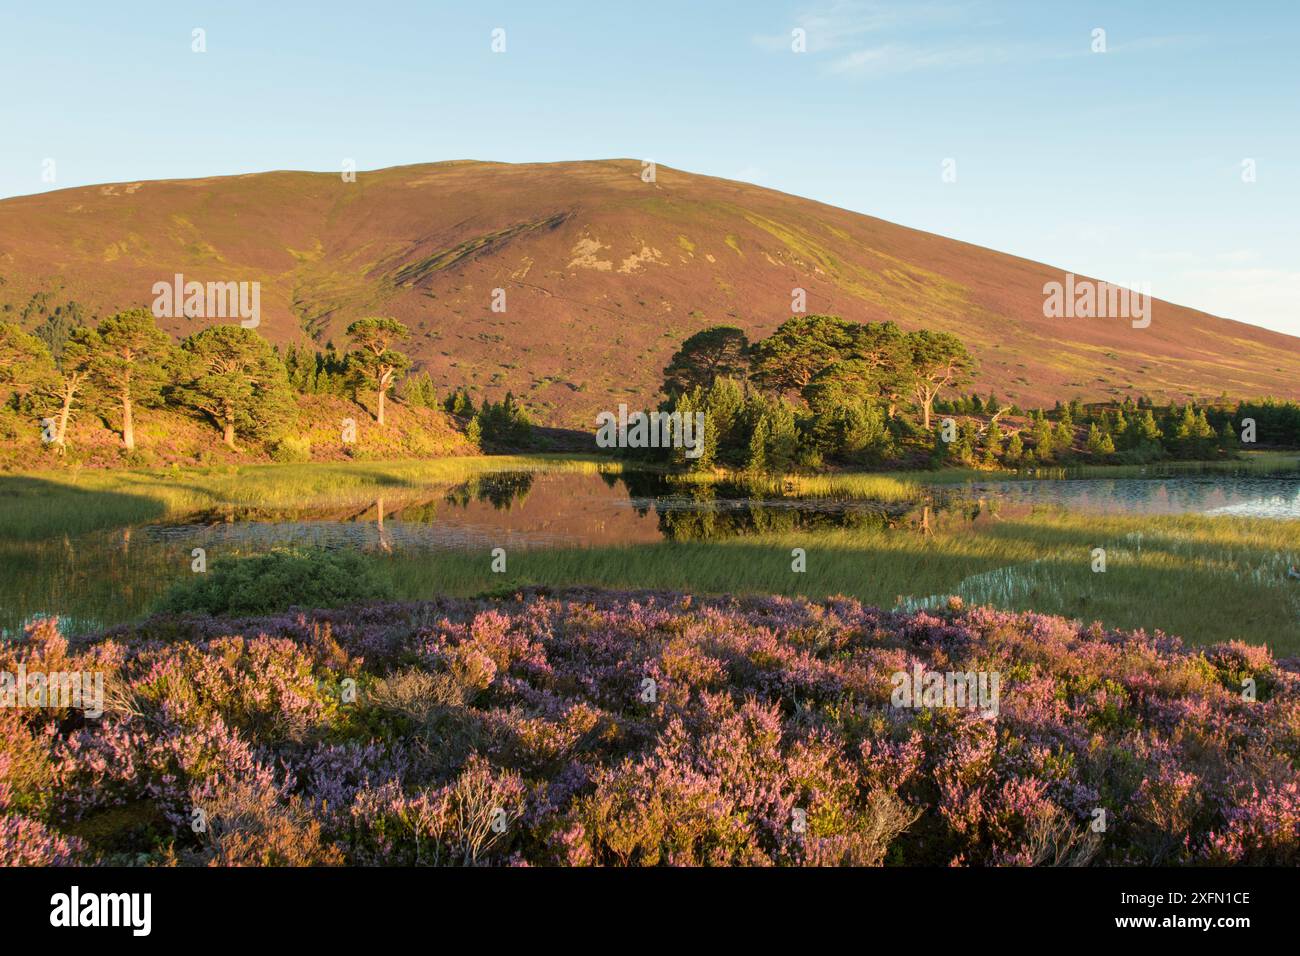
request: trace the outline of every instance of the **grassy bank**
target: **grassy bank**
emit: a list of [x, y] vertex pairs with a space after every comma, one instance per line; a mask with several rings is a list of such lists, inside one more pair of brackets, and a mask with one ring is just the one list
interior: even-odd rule
[[620, 465], [607, 459], [575, 457], [571, 455], [504, 455], [443, 458], [424, 460], [235, 465], [155, 471], [141, 470], [95, 470], [39, 472], [0, 477], [0, 540], [32, 540], [108, 528], [122, 527], [222, 507], [321, 508], [373, 502], [377, 490], [397, 496], [465, 481], [490, 472], [519, 470], [542, 471], [621, 471]]
[[1279, 450], [1244, 452], [1235, 459], [1206, 461], [1164, 461], [1145, 464], [1082, 464], [1060, 467], [1021, 469], [1014, 473], [1020, 477], [1040, 479], [1101, 478], [1137, 478], [1229, 474], [1262, 475], [1285, 473], [1300, 470], [1300, 452]]
[[1300, 451], [1271, 451], [1245, 452], [1237, 458], [1227, 460], [1155, 462], [1143, 465], [1103, 464], [1075, 464], [1067, 466], [1011, 469], [999, 467], [984, 468], [948, 467], [932, 470], [867, 471], [846, 470], [812, 475], [759, 475], [725, 470], [674, 475], [672, 480], [684, 486], [726, 484], [737, 485], [758, 494], [779, 494], [803, 497], [858, 497], [890, 502], [916, 500], [927, 486], [998, 480], [1064, 480], [1084, 478], [1150, 478], [1204, 475], [1270, 475], [1300, 471]]
[[674, 475], [671, 480], [685, 487], [727, 484], [740, 487], [757, 496], [818, 497], [869, 499], [888, 503], [920, 500], [928, 484], [955, 484], [986, 478], [991, 474], [1011, 474], [1007, 472], [982, 472], [974, 469], [954, 468], [933, 471], [908, 471], [884, 472], [846, 471], [812, 475], [760, 475], [723, 471]]
[[[402, 597], [419, 600], [437, 594], [466, 595], [527, 585], [667, 588], [717, 594], [848, 595], [883, 607], [938, 605], [953, 593], [972, 603], [1058, 614], [1130, 629], [1160, 629], [1199, 644], [1235, 639], [1271, 646], [1278, 654], [1300, 654], [1300, 582], [1286, 578], [1288, 565], [1300, 565], [1300, 522], [1185, 516], [1102, 516], [1051, 512], [970, 529], [939, 529], [933, 534], [869, 529], [614, 548], [523, 551], [508, 555], [506, 574], [491, 573], [489, 554], [394, 555], [374, 557]], [[1092, 571], [1092, 549], [1106, 548], [1106, 572]], [[807, 571], [792, 572], [793, 548], [806, 549]]]
[[[0, 406], [0, 473], [21, 473], [34, 469], [67, 472], [76, 469], [144, 469], [195, 468], [262, 463], [337, 462], [352, 460], [376, 461], [442, 457], [474, 453], [479, 449], [463, 435], [463, 424], [441, 410], [393, 402], [384, 427], [375, 426], [371, 410], [339, 396], [297, 394], [294, 399], [295, 416], [277, 437], [256, 438], [237, 434], [237, 450], [223, 444], [221, 431], [203, 416], [186, 409], [148, 404], [136, 406], [134, 450], [124, 448], [117, 414], [113, 409], [79, 410], [72, 418], [64, 450], [42, 440], [36, 418]], [[349, 418], [357, 424], [354, 441], [344, 444], [342, 423]]]

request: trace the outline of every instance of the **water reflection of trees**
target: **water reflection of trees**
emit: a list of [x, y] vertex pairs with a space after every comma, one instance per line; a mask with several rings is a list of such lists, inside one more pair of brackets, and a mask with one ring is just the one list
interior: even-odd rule
[[631, 472], [615, 476], [603, 476], [608, 484], [623, 483], [639, 515], [647, 516], [653, 508], [661, 534], [672, 540], [705, 540], [749, 535], [836, 530], [900, 530], [929, 535], [938, 531], [1000, 518], [1001, 503], [994, 497], [969, 495], [957, 490], [935, 490], [922, 501], [899, 503], [859, 499], [814, 499], [761, 494], [742, 483], [693, 484], [667, 480], [661, 475]]
[[656, 504], [659, 528], [666, 538], [679, 541], [713, 539], [760, 534], [802, 532], [848, 529], [881, 529], [893, 525], [892, 516], [883, 509], [864, 505], [830, 511], [801, 506], [777, 506], [767, 502], [751, 501], [740, 507], [706, 508], [692, 507], [682, 508], [675, 502], [663, 502]]
[[749, 535], [846, 529], [876, 529], [895, 525], [901, 516], [898, 510], [877, 502], [861, 501], [821, 501], [775, 498], [756, 498], [745, 485], [722, 482], [711, 484], [672, 483], [657, 475], [634, 472], [616, 476], [624, 484], [638, 514], [647, 515], [651, 509], [655, 511], [660, 532], [671, 541], [708, 540]]
[[517, 503], [523, 504], [531, 490], [535, 476], [533, 472], [503, 472], [474, 478], [451, 489], [445, 496], [445, 501], [463, 509], [473, 502], [485, 502], [491, 504], [495, 510], [508, 510]]

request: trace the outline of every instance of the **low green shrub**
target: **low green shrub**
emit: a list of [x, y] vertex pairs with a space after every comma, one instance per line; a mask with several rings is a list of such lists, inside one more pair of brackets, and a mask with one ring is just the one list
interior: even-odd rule
[[286, 435], [270, 446], [270, 456], [272, 460], [281, 463], [301, 463], [310, 461], [312, 456], [312, 447], [310, 438], [304, 435]]
[[391, 587], [376, 574], [373, 564], [357, 553], [280, 549], [259, 556], [217, 559], [208, 571], [173, 587], [159, 602], [157, 611], [170, 614], [197, 612], [213, 615], [238, 615], [268, 613], [292, 606], [326, 608], [392, 598]]

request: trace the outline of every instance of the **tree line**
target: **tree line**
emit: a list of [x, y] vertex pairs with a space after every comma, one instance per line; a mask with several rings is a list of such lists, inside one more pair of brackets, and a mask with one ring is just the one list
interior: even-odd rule
[[[899, 461], [1013, 466], [1060, 463], [1082, 455], [1097, 461], [1135, 462], [1216, 456], [1240, 448], [1239, 422], [1253, 419], [1259, 445], [1300, 447], [1300, 405], [1272, 400], [1157, 406], [1144, 397], [1106, 406], [1075, 401], [1029, 412], [1026, 426], [1008, 428], [1008, 418], [1022, 419], [1026, 413], [995, 398], [955, 393], [971, 376], [975, 365], [964, 343], [951, 333], [922, 330], [904, 332], [892, 322], [858, 323], [827, 315], [794, 316], [758, 342], [731, 325], [708, 328], [687, 338], [664, 369], [662, 411], [706, 414], [704, 453], [687, 459], [682, 449], [667, 452], [681, 468], [727, 467], [768, 472], [817, 469], [830, 462], [865, 466]], [[117, 420], [124, 449], [135, 448], [135, 408], [162, 403], [189, 409], [208, 420], [232, 449], [240, 439], [269, 440], [294, 421], [294, 393], [333, 395], [357, 401], [362, 389], [372, 395], [375, 423], [384, 428], [390, 397], [413, 407], [440, 408], [462, 421], [468, 441], [490, 450], [526, 448], [532, 442], [533, 424], [514, 396], [478, 405], [464, 386], [439, 399], [429, 374], [409, 374], [413, 362], [399, 348], [410, 332], [394, 318], [364, 317], [347, 326], [350, 349], [273, 348], [258, 332], [235, 324], [212, 326], [174, 343], [146, 309], [127, 310], [91, 323], [76, 304], [33, 303], [46, 317], [33, 334], [12, 322], [0, 322], [0, 406], [38, 419], [47, 441], [63, 450], [76, 411], [90, 407]], [[628, 454], [664, 455], [650, 450]]]
[[[687, 337], [665, 368], [659, 411], [706, 414], [705, 453], [691, 460], [680, 451], [629, 450], [629, 456], [667, 456], [680, 468], [699, 470], [718, 466], [770, 472], [818, 468], [829, 462], [864, 466], [896, 462], [1012, 466], [1062, 463], [1082, 456], [1094, 461], [1140, 463], [1166, 458], [1209, 458], [1243, 448], [1238, 424], [1247, 417], [1256, 421], [1258, 444], [1300, 447], [1300, 404], [1274, 401], [1170, 405], [1158, 410], [1149, 398], [1086, 406], [1077, 401], [1027, 412], [990, 395], [946, 395], [970, 380], [975, 365], [963, 341], [950, 333], [921, 330], [905, 333], [892, 322], [858, 323], [825, 314], [789, 318], [768, 337], [752, 343], [738, 327], [716, 326]], [[1026, 427], [1008, 428], [1007, 417], [1027, 417]]]
[[706, 414], [704, 453], [690, 460], [678, 449], [669, 453], [678, 465], [699, 470], [719, 466], [778, 472], [798, 467], [815, 470], [828, 461], [869, 465], [897, 457], [903, 446], [921, 441], [931, 430], [935, 402], [942, 391], [968, 381], [975, 365], [964, 343], [951, 333], [924, 330], [905, 332], [892, 322], [856, 323], [831, 315], [810, 315], [790, 317], [769, 336], [752, 344], [742, 330], [727, 325], [706, 329], [687, 338], [664, 370], [662, 411]]
[[[242, 439], [265, 440], [283, 431], [295, 417], [294, 393], [355, 397], [362, 388], [373, 394], [376, 425], [386, 426], [388, 399], [400, 385], [400, 399], [418, 408], [439, 406], [429, 375], [407, 376], [412, 360], [397, 347], [410, 334], [405, 325], [389, 317], [368, 317], [352, 322], [345, 331], [352, 348], [341, 354], [330, 344], [323, 353], [290, 346], [283, 355], [255, 330], [232, 324], [210, 326], [175, 343], [147, 309], [125, 310], [90, 324], [79, 311], [58, 309], [33, 335], [14, 322], [0, 322], [0, 406], [39, 418], [46, 440], [61, 450], [67, 446], [70, 421], [81, 408], [113, 409], [125, 450], [135, 449], [135, 409], [141, 405], [165, 404], [190, 409], [210, 421], [231, 449]], [[531, 423], [512, 397], [476, 408], [468, 393], [461, 389], [447, 398], [445, 409], [466, 419], [470, 441], [520, 442], [526, 439]]]

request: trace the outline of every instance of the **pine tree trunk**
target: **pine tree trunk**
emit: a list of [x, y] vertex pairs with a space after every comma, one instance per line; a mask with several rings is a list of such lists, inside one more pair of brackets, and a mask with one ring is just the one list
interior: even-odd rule
[[223, 440], [230, 448], [235, 449], [235, 429], [234, 422], [227, 418], [224, 423], [223, 434]]
[[135, 444], [133, 422], [133, 411], [132, 402], [129, 391], [124, 391], [122, 395], [123, 417], [123, 438], [124, 446], [128, 449], [135, 449]]
[[382, 427], [385, 423], [385, 390], [381, 382], [378, 390], [377, 409], [377, 423]]
[[71, 406], [74, 395], [74, 391], [71, 387], [64, 391], [63, 401], [59, 416], [57, 434], [56, 432], [55, 444], [61, 448], [65, 447], [66, 441], [66, 432], [69, 419]]

